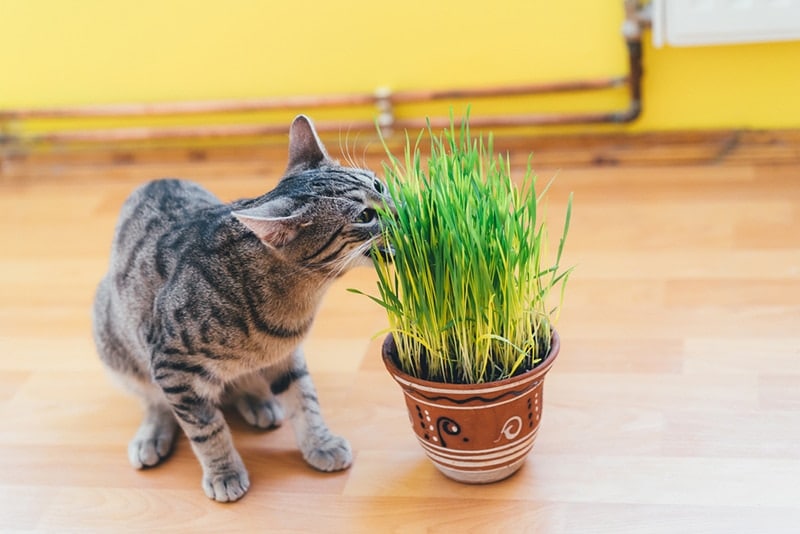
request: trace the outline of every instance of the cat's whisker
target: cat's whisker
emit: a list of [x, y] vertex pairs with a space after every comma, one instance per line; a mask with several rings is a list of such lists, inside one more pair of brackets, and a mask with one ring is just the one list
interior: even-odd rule
[[369, 143], [366, 143], [362, 152], [362, 159], [361, 166], [365, 168], [367, 167], [367, 154], [370, 147], [372, 143], [368, 142]]
[[344, 146], [343, 143], [343, 139], [341, 131], [339, 133], [339, 138], [338, 142], [339, 146], [339, 151], [347, 164], [352, 165], [349, 155], [348, 144], [347, 140], [349, 135], [349, 129], [345, 132], [344, 139]]
[[339, 138], [340, 148], [344, 158], [348, 165], [352, 167], [359, 167], [356, 162], [351, 152], [349, 140], [350, 128], [346, 129], [344, 141], [345, 141], [344, 147], [342, 147], [342, 140], [341, 133]]
[[355, 167], [359, 167], [363, 166], [358, 163], [355, 155], [358, 145], [358, 140], [361, 132], [356, 132], [355, 137], [352, 144], [352, 147], [349, 147], [351, 165]]
[[352, 143], [352, 147], [348, 146], [348, 150], [350, 157], [351, 165], [355, 167], [359, 167], [360, 166], [357, 161], [354, 155], [354, 151], [358, 144], [358, 139], [360, 133], [356, 132], [356, 136]]
[[334, 279], [339, 277], [352, 267], [358, 264], [358, 260], [365, 256], [367, 252], [371, 249], [377, 239], [377, 236], [360, 244], [352, 250], [348, 252], [344, 255], [331, 261], [326, 267], [330, 274], [328, 278]]

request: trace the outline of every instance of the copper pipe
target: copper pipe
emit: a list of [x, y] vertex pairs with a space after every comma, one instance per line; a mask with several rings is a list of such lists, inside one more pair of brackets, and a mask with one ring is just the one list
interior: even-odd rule
[[624, 6], [626, 15], [623, 23], [622, 32], [625, 38], [628, 51], [629, 75], [629, 89], [630, 101], [628, 109], [617, 114], [612, 122], [620, 122], [624, 123], [631, 122], [637, 119], [641, 113], [642, 107], [641, 87], [643, 75], [642, 46], [642, 32], [644, 28], [649, 27], [651, 21], [649, 7], [645, 8], [641, 7], [639, 0], [625, 0]]
[[[35, 137], [36, 142], [50, 142], [54, 143], [69, 142], [119, 142], [146, 141], [170, 139], [256, 137], [284, 134], [288, 132], [288, 126], [281, 124], [264, 124], [240, 125], [222, 125], [191, 127], [127, 128], [63, 131], [40, 134]], [[321, 132], [375, 129], [375, 123], [370, 121], [349, 122], [329, 121], [315, 121], [315, 128]]]
[[[75, 142], [124, 142], [147, 141], [170, 139], [254, 137], [285, 134], [288, 130], [285, 125], [224, 125], [193, 127], [132, 128], [118, 128], [102, 130], [81, 130], [54, 132], [37, 135], [35, 141], [40, 142], [60, 143]], [[497, 127], [501, 128], [516, 127], [619, 122], [614, 113], [599, 112], [595, 113], [521, 115], [470, 117], [470, 125], [477, 128]], [[370, 121], [320, 121], [315, 123], [316, 130], [323, 132], [361, 131], [375, 129], [375, 123]], [[436, 117], [429, 119], [397, 119], [392, 124], [392, 129], [403, 130], [419, 130], [427, 127], [428, 123], [435, 129], [444, 128], [450, 124], [450, 118]]]
[[[538, 126], [583, 124], [616, 122], [616, 113], [600, 112], [589, 112], [583, 113], [509, 115], [481, 117], [470, 116], [470, 126], [477, 128], [501, 128]], [[419, 130], [426, 127], [429, 122], [433, 129], [440, 129], [448, 127], [451, 123], [449, 118], [438, 117], [430, 119], [400, 119], [395, 122], [395, 127], [399, 129]]]
[[551, 93], [596, 90], [619, 87], [627, 83], [627, 77], [612, 77], [607, 78], [588, 80], [580, 80], [509, 86], [462, 89], [428, 90], [418, 90], [398, 92], [391, 95], [392, 102], [398, 104], [414, 103], [441, 100], [494, 97], [505, 96], [516, 96]]
[[366, 106], [374, 103], [376, 96], [367, 94], [355, 94], [351, 95], [339, 95], [293, 96], [248, 100], [197, 101], [136, 104], [114, 104], [35, 109], [0, 110], [0, 120], [8, 120], [66, 118], [108, 117], [158, 116], [248, 112], [295, 109], [303, 109], [311, 107], [345, 107]]
[[277, 110], [336, 107], [352, 107], [373, 105], [381, 99], [389, 99], [392, 104], [405, 104], [447, 99], [479, 98], [595, 90], [618, 87], [627, 83], [627, 77], [614, 77], [590, 80], [580, 80], [510, 86], [501, 86], [477, 88], [465, 88], [438, 90], [413, 90], [393, 93], [385, 89], [380, 89], [372, 94], [306, 95], [244, 100], [235, 100], [114, 104], [35, 109], [0, 110], [0, 120], [107, 117], [158, 116], [255, 112]]

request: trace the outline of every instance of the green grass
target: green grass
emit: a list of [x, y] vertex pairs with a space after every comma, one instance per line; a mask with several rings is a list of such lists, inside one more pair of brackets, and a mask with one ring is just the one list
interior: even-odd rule
[[[519, 188], [512, 182], [508, 158], [494, 153], [492, 138], [471, 138], [467, 117], [458, 129], [454, 122], [438, 136], [428, 127], [413, 144], [407, 137], [403, 162], [389, 153], [390, 162], [384, 165], [387, 184], [398, 211], [395, 217], [383, 212], [385, 238], [394, 248], [393, 262], [375, 255], [379, 296], [372, 298], [386, 309], [398, 349], [399, 364], [406, 373], [429, 380], [454, 383], [481, 383], [504, 379], [534, 367], [549, 352], [553, 315], [556, 309], [546, 309], [556, 288], [559, 308], [571, 269], [561, 270], [559, 265], [571, 217], [572, 195], [568, 204], [563, 228], [554, 263], [547, 263], [547, 227], [540, 209], [547, 187], [536, 193], [537, 180], [529, 164]], [[426, 132], [430, 138], [430, 155], [423, 166], [420, 144]]]

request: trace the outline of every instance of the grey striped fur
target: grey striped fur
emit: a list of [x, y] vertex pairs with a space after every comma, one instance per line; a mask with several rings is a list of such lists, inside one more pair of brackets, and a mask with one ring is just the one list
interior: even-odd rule
[[368, 255], [381, 236], [375, 209], [390, 202], [380, 181], [368, 170], [340, 166], [329, 157], [308, 118], [299, 115], [291, 125], [288, 170], [275, 189], [258, 198], [224, 204], [200, 186], [187, 181], [157, 180], [140, 187], [124, 203], [113, 240], [109, 271], [99, 284], [94, 304], [93, 329], [99, 355], [114, 377], [144, 400], [145, 418], [128, 447], [129, 460], [138, 469], [157, 465], [170, 454], [179, 428], [187, 435], [203, 470], [202, 486], [209, 497], [218, 501], [237, 501], [249, 488], [249, 477], [220, 408], [233, 405], [249, 424], [265, 429], [280, 425], [286, 412], [305, 460], [320, 471], [345, 470], [353, 461], [349, 442], [331, 433], [322, 418], [316, 392], [301, 349], [323, 295], [331, 281], [355, 265], [371, 265]]

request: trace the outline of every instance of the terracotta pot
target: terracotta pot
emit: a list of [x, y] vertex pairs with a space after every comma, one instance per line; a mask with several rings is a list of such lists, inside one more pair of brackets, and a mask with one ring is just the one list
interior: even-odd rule
[[412, 427], [423, 448], [436, 467], [446, 476], [460, 482], [480, 484], [498, 481], [509, 477], [519, 469], [532, 448], [541, 419], [543, 386], [544, 378], [559, 352], [560, 344], [558, 334], [554, 331], [549, 353], [537, 367], [521, 375], [500, 381], [481, 384], [452, 384], [420, 380], [405, 373], [396, 366], [396, 346], [392, 335], [387, 335], [382, 348], [382, 355], [385, 366], [403, 390]]

